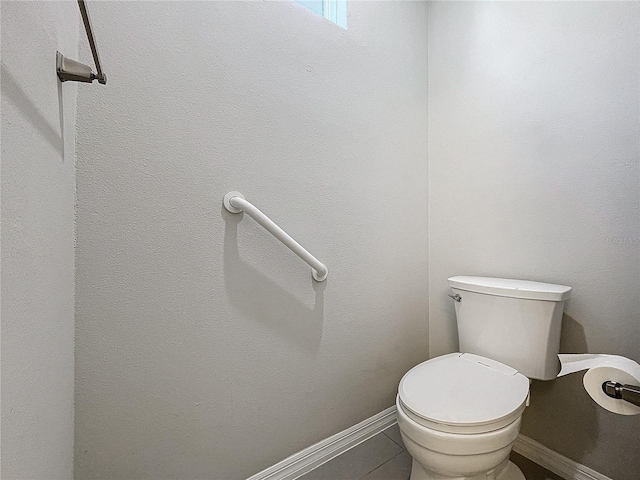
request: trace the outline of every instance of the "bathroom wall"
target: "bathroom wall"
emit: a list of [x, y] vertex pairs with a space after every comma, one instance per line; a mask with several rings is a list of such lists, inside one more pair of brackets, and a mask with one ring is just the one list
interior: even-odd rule
[[[429, 31], [430, 356], [457, 350], [454, 308], [447, 294], [447, 277], [462, 274], [522, 278], [569, 285], [575, 288], [564, 319], [562, 351], [620, 354], [640, 362], [640, 129], [640, 3], [632, 2], [436, 2], [430, 4]], [[640, 469], [640, 417], [618, 417], [597, 407], [581, 388], [581, 373], [552, 382], [533, 382], [531, 404], [524, 416], [523, 434], [616, 480], [633, 480]]]
[[1, 249], [1, 317], [1, 404], [1, 475], [3, 479], [71, 479], [73, 474], [74, 330], [74, 181], [76, 85], [59, 83], [55, 71], [56, 49], [75, 59], [78, 53], [78, 8], [75, 2], [20, 2], [2, 1], [1, 6], [1, 126], [2, 130], [1, 203], [2, 244]]
[[[427, 5], [413, 2], [350, 2], [347, 31], [294, 2], [93, 2], [90, 10], [109, 84], [81, 90], [78, 111], [78, 200], [76, 392], [76, 477], [80, 479], [243, 478], [391, 406], [401, 375], [428, 356], [427, 169]], [[221, 198], [230, 190], [239, 190], [330, 267], [327, 282], [313, 283], [310, 268], [248, 217], [222, 211]]]

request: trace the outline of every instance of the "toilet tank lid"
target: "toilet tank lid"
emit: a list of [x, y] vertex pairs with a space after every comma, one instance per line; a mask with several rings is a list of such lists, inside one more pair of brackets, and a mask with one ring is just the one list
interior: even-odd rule
[[531, 281], [499, 278], [468, 276], [455, 276], [448, 279], [449, 286], [461, 290], [498, 296], [536, 300], [553, 301], [561, 301], [566, 300], [570, 297], [571, 287], [567, 286]]

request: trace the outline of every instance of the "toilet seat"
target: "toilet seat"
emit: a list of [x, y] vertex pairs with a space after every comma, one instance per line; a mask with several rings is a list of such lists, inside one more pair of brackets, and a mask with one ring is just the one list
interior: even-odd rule
[[497, 361], [473, 354], [463, 353], [453, 353], [431, 359], [416, 366], [407, 372], [400, 382], [398, 394], [399, 405], [408, 417], [426, 427], [442, 432], [470, 434], [488, 432], [499, 429], [517, 420], [521, 415], [528, 402], [529, 390], [529, 380], [514, 369]]

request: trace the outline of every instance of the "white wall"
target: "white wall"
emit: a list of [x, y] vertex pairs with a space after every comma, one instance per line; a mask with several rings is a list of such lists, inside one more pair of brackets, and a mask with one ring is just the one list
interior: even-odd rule
[[[429, 56], [430, 356], [436, 356], [457, 349], [454, 311], [446, 283], [448, 276], [463, 274], [524, 278], [570, 285], [575, 289], [564, 321], [562, 351], [621, 354], [640, 362], [640, 178], [639, 167], [640, 59], [640, 3], [629, 2], [434, 2], [430, 8]], [[582, 390], [580, 373], [551, 382], [533, 383], [531, 404], [524, 416], [523, 432], [559, 452], [618, 480], [635, 479], [639, 470], [640, 417], [619, 417], [598, 408]]]
[[[409, 2], [350, 2], [349, 31], [344, 31], [295, 2], [94, 2], [91, 13], [109, 85], [81, 90], [78, 118], [78, 174], [76, 478], [243, 478], [392, 405], [399, 379], [410, 367], [427, 358], [427, 86], [427, 39], [426, 4]], [[309, 268], [249, 218], [228, 214], [220, 204], [229, 190], [240, 190], [330, 267], [327, 283], [312, 283]]]
[[1, 288], [2, 439], [1, 475], [3, 479], [70, 479], [73, 475], [74, 328], [74, 179], [76, 86], [72, 84], [59, 85], [55, 71], [55, 50], [77, 59], [79, 17], [76, 2], [16, 2], [2, 1], [1, 6], [2, 45], [1, 49], [2, 205]]

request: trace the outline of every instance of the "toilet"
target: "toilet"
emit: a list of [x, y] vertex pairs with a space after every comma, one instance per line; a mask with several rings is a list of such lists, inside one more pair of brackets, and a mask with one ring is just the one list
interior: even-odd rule
[[400, 382], [396, 402], [398, 423], [403, 440], [413, 460], [410, 480], [526, 480], [517, 466], [508, 460], [519, 431], [522, 414], [529, 403], [530, 379], [545, 380], [555, 379], [560, 370], [558, 356], [562, 315], [565, 301], [570, 297], [571, 287], [530, 281], [483, 277], [458, 276], [447, 279], [455, 305], [460, 352], [440, 356], [419, 364], [407, 372]]

